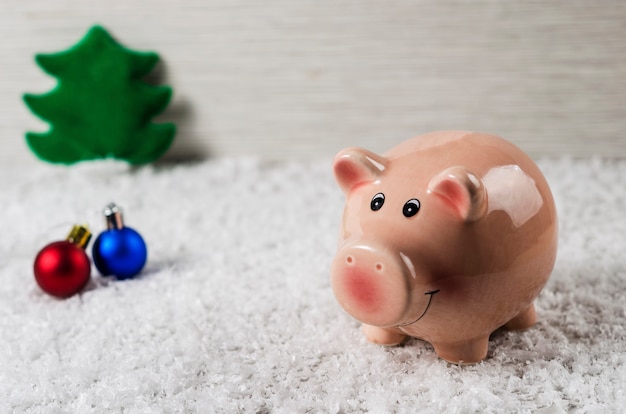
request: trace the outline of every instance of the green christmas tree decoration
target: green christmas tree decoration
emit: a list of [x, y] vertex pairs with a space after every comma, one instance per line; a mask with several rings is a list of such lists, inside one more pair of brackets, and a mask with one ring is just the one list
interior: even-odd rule
[[46, 133], [26, 132], [26, 141], [31, 150], [41, 159], [55, 163], [71, 164], [79, 161], [106, 158], [110, 157], [125, 160], [132, 164], [145, 164], [157, 159], [171, 146], [175, 133], [175, 125], [171, 123], [151, 124], [151, 118], [159, 114], [168, 106], [172, 93], [171, 87], [151, 85], [142, 80], [158, 63], [159, 57], [156, 53], [132, 51], [117, 43], [102, 26], [93, 26], [79, 43], [65, 51], [51, 54], [38, 54], [35, 58], [37, 64], [45, 72], [58, 79], [57, 87], [42, 95], [26, 94], [22, 98], [32, 112], [51, 126]]

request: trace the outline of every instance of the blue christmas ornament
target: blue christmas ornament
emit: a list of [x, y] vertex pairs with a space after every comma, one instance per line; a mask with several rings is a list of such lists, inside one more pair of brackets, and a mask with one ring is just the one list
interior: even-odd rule
[[112, 275], [119, 279], [128, 279], [133, 277], [141, 271], [145, 264], [147, 259], [147, 250], [145, 242], [139, 233], [132, 228], [124, 226], [121, 209], [112, 203], [104, 209], [104, 214], [106, 218], [107, 230], [101, 233], [95, 241], [92, 250], [92, 254], [94, 263], [99, 272], [103, 275]]

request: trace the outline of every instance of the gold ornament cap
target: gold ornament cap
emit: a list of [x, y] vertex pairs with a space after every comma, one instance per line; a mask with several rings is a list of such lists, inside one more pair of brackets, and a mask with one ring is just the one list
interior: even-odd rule
[[85, 249], [88, 244], [90, 240], [92, 235], [87, 226], [88, 225], [74, 225], [71, 230], [66, 239], [68, 241], [74, 244], [83, 249]]

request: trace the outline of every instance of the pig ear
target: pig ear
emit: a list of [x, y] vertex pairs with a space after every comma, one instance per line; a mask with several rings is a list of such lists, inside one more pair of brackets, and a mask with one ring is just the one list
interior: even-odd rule
[[457, 212], [464, 221], [469, 222], [477, 220], [483, 216], [487, 210], [487, 193], [481, 180], [474, 174], [463, 167], [457, 166], [448, 168], [431, 179], [428, 189], [428, 193], [432, 193], [441, 198], [453, 209]]
[[336, 181], [344, 193], [348, 192], [356, 185], [362, 182], [372, 181], [379, 177], [386, 168], [387, 164], [387, 160], [381, 156], [361, 148], [352, 147], [340, 151], [336, 156], [333, 163], [333, 168]]

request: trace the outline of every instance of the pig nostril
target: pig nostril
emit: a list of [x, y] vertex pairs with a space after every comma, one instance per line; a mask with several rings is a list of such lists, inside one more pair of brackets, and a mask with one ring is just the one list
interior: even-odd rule
[[354, 260], [352, 256], [348, 256], [346, 257], [346, 261], [348, 264], [352, 264], [354, 261]]
[[377, 263], [375, 267], [377, 271], [380, 271], [378, 272], [382, 271], [383, 268], [382, 264], [378, 263]]

